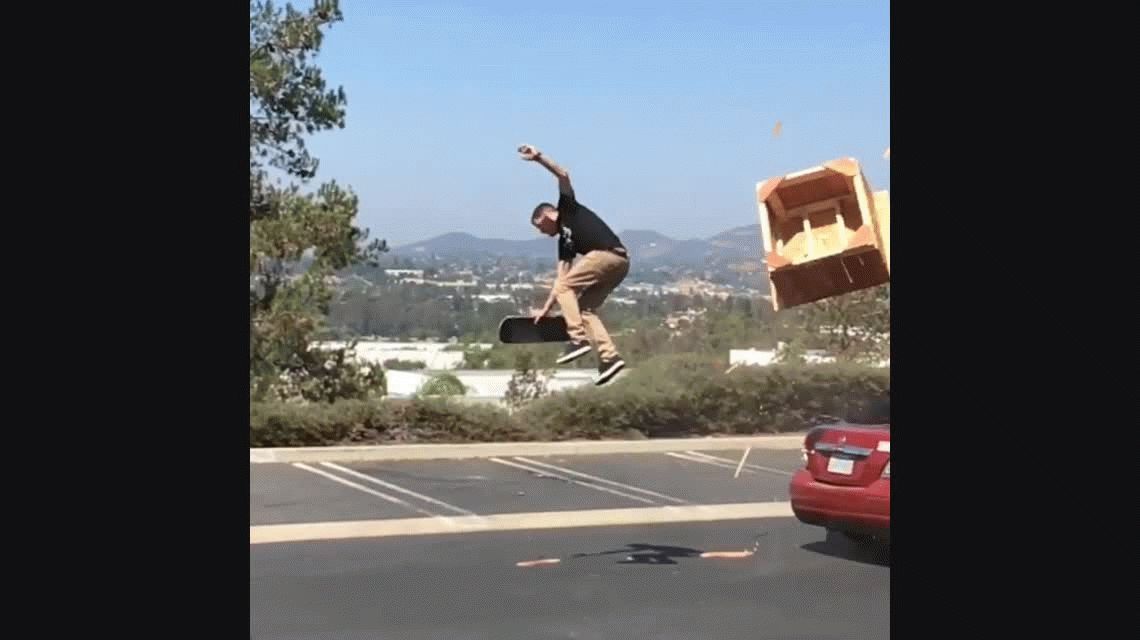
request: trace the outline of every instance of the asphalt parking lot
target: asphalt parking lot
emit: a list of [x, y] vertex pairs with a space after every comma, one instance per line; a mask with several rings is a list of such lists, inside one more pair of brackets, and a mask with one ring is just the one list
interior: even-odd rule
[[790, 518], [787, 484], [800, 462], [799, 451], [752, 449], [738, 478], [733, 477], [743, 449], [591, 455], [507, 455], [482, 459], [250, 464], [251, 636], [255, 638], [658, 638], [843, 639], [886, 638], [889, 634], [889, 552], [856, 548]]
[[569, 456], [506, 456], [487, 459], [338, 463], [251, 464], [250, 525], [398, 518], [609, 509], [678, 505], [716, 504], [788, 500], [787, 483], [800, 461], [799, 452], [751, 450], [738, 478], [733, 476], [743, 450], [717, 450]]

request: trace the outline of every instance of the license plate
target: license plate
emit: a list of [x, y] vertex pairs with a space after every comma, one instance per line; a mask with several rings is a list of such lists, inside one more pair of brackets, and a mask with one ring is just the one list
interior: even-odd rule
[[827, 469], [829, 472], [846, 475], [851, 475], [853, 472], [854, 460], [852, 459], [837, 457], [831, 457], [829, 460]]

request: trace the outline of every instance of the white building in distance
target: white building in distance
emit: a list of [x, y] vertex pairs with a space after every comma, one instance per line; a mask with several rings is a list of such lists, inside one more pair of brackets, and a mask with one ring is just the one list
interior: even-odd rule
[[[506, 369], [488, 370], [477, 370], [421, 371], [405, 371], [389, 370], [385, 372], [388, 398], [409, 398], [419, 393], [421, 388], [435, 375], [441, 373], [448, 373], [455, 376], [466, 387], [465, 400], [495, 403], [502, 401], [514, 372]], [[592, 384], [592, 379], [596, 372], [590, 369], [561, 369], [553, 372], [550, 377], [545, 377], [540, 370], [537, 375], [545, 384], [549, 392], [558, 392]]]
[[[356, 360], [378, 367], [388, 360], [419, 361], [424, 362], [427, 369], [434, 370], [452, 370], [461, 366], [464, 358], [463, 351], [445, 351], [452, 344], [440, 342], [406, 342], [408, 343], [365, 340], [358, 342], [355, 348]], [[316, 348], [333, 350], [347, 347], [349, 343], [342, 341], [328, 341], [314, 344]], [[489, 350], [493, 345], [479, 342], [468, 347]]]

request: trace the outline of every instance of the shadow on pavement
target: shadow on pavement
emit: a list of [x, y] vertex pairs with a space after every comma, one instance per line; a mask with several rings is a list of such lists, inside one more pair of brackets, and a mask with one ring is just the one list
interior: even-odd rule
[[828, 556], [856, 562], [878, 566], [890, 567], [890, 550], [889, 545], [878, 543], [857, 543], [847, 539], [841, 535], [829, 533], [825, 540], [805, 544], [801, 546], [802, 549]]
[[603, 552], [573, 554], [572, 559], [580, 558], [623, 554], [626, 556], [617, 564], [677, 565], [675, 558], [692, 558], [699, 557], [702, 551], [697, 549], [639, 543], [631, 543], [622, 548]]

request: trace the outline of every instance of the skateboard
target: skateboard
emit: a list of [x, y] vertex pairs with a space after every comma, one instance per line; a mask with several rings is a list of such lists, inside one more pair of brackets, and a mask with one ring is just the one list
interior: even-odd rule
[[566, 342], [570, 339], [567, 331], [565, 318], [561, 316], [544, 316], [536, 326], [533, 316], [508, 316], [501, 321], [498, 330], [499, 340], [506, 344]]

